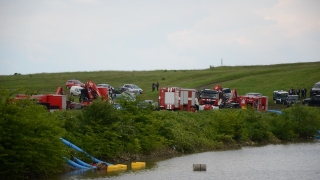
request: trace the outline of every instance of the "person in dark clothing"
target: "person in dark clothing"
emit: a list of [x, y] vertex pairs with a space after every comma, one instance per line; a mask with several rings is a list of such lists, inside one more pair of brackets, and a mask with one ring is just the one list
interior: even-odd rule
[[296, 89], [296, 93], [298, 96], [300, 100], [300, 89], [298, 89], [300, 88]]
[[289, 90], [289, 95], [293, 95], [293, 89], [292, 86]]
[[301, 94], [302, 92], [302, 98], [305, 99], [306, 98], [307, 90], [306, 88], [303, 88]]
[[156, 86], [157, 92], [159, 88], [159, 85], [158, 80]]
[[155, 89], [155, 83], [153, 81], [152, 86], [152, 91], [156, 90]]
[[305, 92], [305, 96], [304, 94], [305, 98], [307, 98], [307, 90], [308, 89], [304, 88]]

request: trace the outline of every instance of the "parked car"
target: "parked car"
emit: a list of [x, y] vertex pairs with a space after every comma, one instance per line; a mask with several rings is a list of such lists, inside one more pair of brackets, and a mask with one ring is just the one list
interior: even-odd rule
[[126, 92], [122, 92], [120, 98], [122, 98], [126, 100], [127, 101], [135, 101], [136, 99], [136, 95], [131, 93]]
[[143, 90], [141, 88], [134, 84], [124, 84], [123, 87], [132, 89], [136, 94], [142, 94], [143, 92]]
[[122, 108], [121, 104], [117, 103], [114, 103], [113, 105], [114, 109], [122, 109]]
[[319, 95], [320, 95], [320, 81], [316, 83], [315, 83], [310, 92], [310, 99], [312, 96]]
[[303, 100], [303, 104], [309, 106], [315, 106], [320, 107], [320, 95], [315, 95], [311, 98], [307, 98]]
[[288, 97], [288, 92], [283, 90], [275, 90], [277, 91], [273, 91], [273, 100], [275, 104], [283, 104], [284, 102]]
[[288, 95], [287, 99], [284, 101], [284, 105], [287, 105], [287, 107], [291, 106], [295, 104], [299, 104], [300, 102], [299, 96], [297, 95]]
[[74, 79], [70, 79], [72, 80], [67, 80], [66, 83], [66, 88], [69, 89], [73, 86], [79, 86], [84, 87], [84, 83], [81, 82], [81, 81]]
[[132, 89], [123, 87], [116, 87], [118, 88], [114, 88], [114, 94], [115, 92], [114, 98], [117, 99], [128, 95], [128, 94], [134, 97], [134, 99], [136, 95], [135, 93]]
[[158, 102], [153, 102], [153, 100], [141, 100], [143, 101], [139, 101], [137, 104], [137, 108], [144, 109], [157, 110], [158, 108]]
[[97, 87], [107, 87], [109, 89], [114, 89], [111, 85], [107, 84], [97, 84]]
[[136, 95], [136, 91], [133, 90], [133, 89], [125, 87], [121, 87], [120, 90], [121, 88], [121, 93], [128, 93], [132, 95]]
[[80, 96], [81, 94], [81, 90], [84, 89], [83, 87], [79, 86], [72, 86], [70, 89], [70, 95], [75, 96]]

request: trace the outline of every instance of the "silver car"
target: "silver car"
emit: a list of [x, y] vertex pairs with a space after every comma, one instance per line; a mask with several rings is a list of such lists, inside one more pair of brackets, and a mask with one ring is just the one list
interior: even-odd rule
[[123, 87], [128, 88], [129, 88], [135, 92], [135, 94], [142, 94], [143, 92], [143, 90], [141, 88], [134, 84], [124, 84]]

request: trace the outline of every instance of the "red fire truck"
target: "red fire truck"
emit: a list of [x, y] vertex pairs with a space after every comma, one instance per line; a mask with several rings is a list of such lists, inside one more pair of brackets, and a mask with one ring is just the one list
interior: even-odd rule
[[259, 93], [247, 93], [246, 95], [240, 96], [237, 94], [237, 90], [235, 89], [232, 90], [231, 93], [227, 94], [223, 92], [223, 89], [219, 84], [212, 89], [203, 89], [199, 94], [199, 110], [208, 110], [224, 108], [241, 108], [245, 109], [249, 106], [259, 111], [267, 111], [268, 107], [268, 100], [267, 96], [263, 96]]
[[219, 109], [219, 107], [222, 101], [221, 93], [217, 90], [208, 89], [204, 89], [199, 92], [199, 110], [206, 110]]
[[159, 110], [179, 110], [195, 112], [198, 108], [197, 90], [196, 89], [192, 89], [173, 87], [167, 87], [165, 88], [160, 88], [159, 93], [159, 100], [158, 102]]
[[72, 102], [68, 100], [66, 95], [62, 88], [63, 87], [58, 87], [56, 93], [57, 94], [44, 94], [32, 95], [18, 94], [15, 99], [23, 99], [28, 98], [36, 100], [39, 104], [46, 106], [49, 111], [61, 110], [72, 109], [80, 109], [86, 106], [90, 105], [93, 100], [99, 98], [99, 97], [106, 101], [108, 100], [108, 88], [102, 87], [96, 87], [96, 86], [93, 82], [89, 81], [86, 84], [84, 89], [82, 89], [80, 99], [80, 103]]

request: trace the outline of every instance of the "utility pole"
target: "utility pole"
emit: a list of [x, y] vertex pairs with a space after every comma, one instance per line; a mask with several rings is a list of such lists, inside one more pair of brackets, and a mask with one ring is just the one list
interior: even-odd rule
[[221, 57], [221, 66], [223, 66], [223, 59]]

